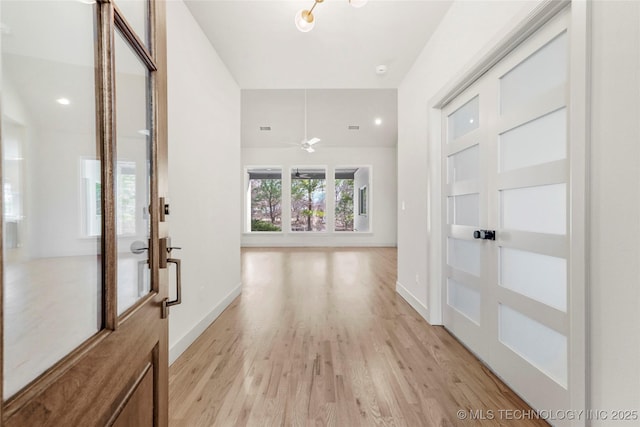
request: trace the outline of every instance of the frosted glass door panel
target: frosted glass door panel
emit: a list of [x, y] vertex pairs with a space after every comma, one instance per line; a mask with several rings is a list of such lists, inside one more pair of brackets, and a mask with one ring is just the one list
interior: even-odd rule
[[481, 296], [479, 292], [452, 279], [447, 279], [447, 301], [449, 305], [471, 320], [478, 325], [480, 324], [481, 302]]
[[448, 264], [454, 268], [460, 270], [478, 277], [481, 275], [481, 249], [480, 242], [463, 240], [460, 239], [448, 238]]
[[542, 186], [505, 190], [501, 191], [502, 209], [502, 228], [507, 229], [562, 235], [566, 234], [566, 184], [555, 184]]
[[449, 136], [448, 141], [450, 142], [466, 134], [479, 127], [479, 97], [476, 96], [453, 113], [448, 118], [448, 134]]
[[449, 224], [456, 225], [475, 226], [479, 226], [479, 194], [475, 193], [476, 194], [471, 194], [456, 196], [448, 197]]
[[[96, 140], [94, 22], [96, 6], [74, 1], [1, 1], [0, 8], [3, 29], [1, 46], [2, 84], [2, 160], [4, 239], [3, 263], [4, 369], [4, 398], [9, 398], [92, 336], [102, 328], [102, 204], [100, 180], [100, 154]], [[80, 166], [86, 158], [97, 164], [94, 170], [86, 171]]]
[[568, 38], [566, 32], [558, 36], [511, 70], [500, 79], [501, 112], [504, 114], [521, 107], [543, 94], [564, 84], [567, 79], [567, 42]]
[[499, 149], [501, 172], [545, 163], [566, 158], [567, 134], [566, 120], [567, 122], [566, 107], [503, 133], [500, 137]]
[[566, 259], [509, 248], [501, 247], [500, 252], [500, 284], [504, 287], [560, 310], [566, 311], [567, 297], [567, 264]]
[[567, 338], [563, 335], [552, 329], [526, 316], [506, 305], [499, 304], [499, 340], [508, 347], [566, 389], [568, 380], [567, 363]]
[[452, 184], [467, 180], [475, 180], [479, 179], [479, 160], [480, 150], [479, 145], [475, 145], [448, 157], [448, 183]]
[[124, 40], [118, 31], [115, 40], [116, 70], [117, 151], [116, 176], [116, 222], [118, 238], [118, 314], [122, 313], [150, 291], [150, 278], [148, 262], [148, 250], [134, 251], [135, 247], [146, 247], [150, 234], [150, 219], [148, 209], [150, 197], [150, 162], [151, 156], [149, 107], [149, 73], [146, 67]]

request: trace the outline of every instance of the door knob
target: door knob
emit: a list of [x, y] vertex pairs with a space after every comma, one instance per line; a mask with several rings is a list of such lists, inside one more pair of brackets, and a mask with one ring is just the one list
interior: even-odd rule
[[495, 230], [475, 230], [473, 234], [474, 239], [493, 240], [495, 240]]

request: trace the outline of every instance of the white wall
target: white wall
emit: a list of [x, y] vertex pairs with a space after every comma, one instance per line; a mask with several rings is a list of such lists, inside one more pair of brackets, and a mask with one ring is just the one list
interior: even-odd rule
[[[640, 3], [624, 1], [597, 2], [593, 2], [592, 101], [591, 199], [590, 306], [590, 345], [591, 359], [592, 409], [610, 410], [616, 408], [637, 410], [640, 405], [640, 114]], [[609, 420], [593, 422], [593, 426], [609, 426], [616, 423]]]
[[[536, 3], [521, 1], [455, 1], [440, 25], [419, 56], [399, 88], [398, 97], [399, 132], [398, 151], [398, 291], [431, 323], [440, 323], [439, 296], [440, 270], [428, 266], [439, 266], [441, 261], [441, 240], [439, 214], [441, 208], [440, 197], [440, 141], [435, 129], [428, 126], [429, 101], [471, 62], [477, 52], [488, 44], [504, 26], [509, 24], [515, 16], [533, 8]], [[428, 132], [432, 133], [432, 141], [438, 141], [432, 146], [427, 146]]]
[[[322, 147], [320, 143], [315, 153], [308, 153], [296, 147], [288, 148], [242, 148], [242, 162], [244, 166], [280, 166], [283, 170], [283, 187], [290, 185], [289, 171], [292, 167], [315, 166], [326, 166], [328, 175], [333, 175], [335, 167], [346, 166], [371, 166], [372, 181], [370, 188], [371, 229], [369, 233], [341, 232], [333, 233], [329, 229], [327, 233], [292, 233], [288, 232], [278, 233], [243, 233], [242, 246], [395, 246], [397, 221], [396, 212], [397, 193], [396, 166], [396, 147], [373, 147], [351, 148]], [[327, 199], [334, 198], [334, 189], [327, 187]], [[283, 216], [288, 212], [289, 206], [288, 201], [283, 202]], [[238, 193], [238, 197], [244, 202], [244, 197]], [[238, 228], [244, 232], [244, 225]], [[331, 211], [327, 215], [334, 215]]]
[[171, 214], [168, 218], [172, 243], [184, 249], [175, 255], [183, 259], [183, 295], [182, 304], [171, 309], [169, 334], [171, 363], [189, 346], [240, 292], [240, 205], [229, 201], [237, 200], [240, 193], [240, 89], [182, 1], [176, 0], [167, 2], [169, 137], [169, 171]]

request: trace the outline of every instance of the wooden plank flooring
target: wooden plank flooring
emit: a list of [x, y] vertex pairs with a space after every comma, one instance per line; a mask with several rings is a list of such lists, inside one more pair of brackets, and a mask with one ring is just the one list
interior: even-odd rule
[[[392, 248], [332, 249], [289, 248], [285, 249], [243, 249], [243, 293], [170, 368], [170, 426], [176, 426], [410, 426], [529, 426], [548, 425], [542, 421], [500, 419], [500, 410], [529, 411], [529, 407], [442, 328], [429, 326], [395, 291], [396, 250]], [[477, 420], [460, 420], [456, 414], [461, 410], [475, 413]]]

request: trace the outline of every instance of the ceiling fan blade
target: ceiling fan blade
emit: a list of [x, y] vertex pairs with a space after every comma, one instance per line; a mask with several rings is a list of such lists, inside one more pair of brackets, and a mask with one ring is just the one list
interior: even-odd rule
[[308, 146], [305, 150], [309, 153], [311, 153], [315, 152], [315, 148], [314, 150], [313, 148], [309, 146], [309, 148]]
[[313, 138], [309, 140], [306, 143], [306, 144], [311, 145], [313, 145], [321, 141], [321, 139], [317, 138]]

